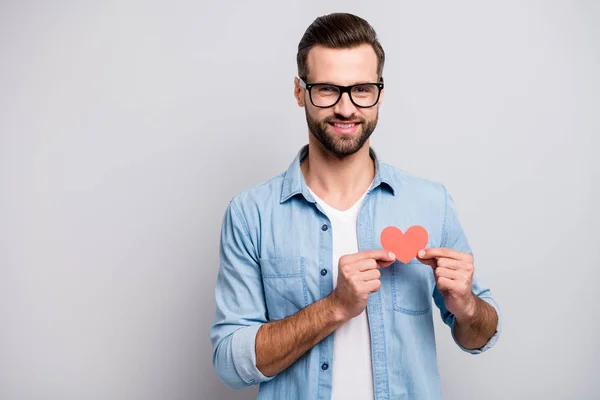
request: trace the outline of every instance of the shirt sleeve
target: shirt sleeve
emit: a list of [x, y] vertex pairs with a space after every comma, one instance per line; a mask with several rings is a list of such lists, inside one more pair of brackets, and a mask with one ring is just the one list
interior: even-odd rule
[[[498, 305], [492, 296], [490, 289], [484, 285], [477, 277], [477, 266], [475, 266], [475, 270], [472, 282], [472, 289], [474, 294], [492, 306], [498, 315], [498, 323], [496, 331], [484, 346], [478, 349], [468, 349], [462, 346], [456, 339], [454, 332], [455, 318], [453, 314], [448, 311], [444, 304], [443, 298], [436, 285], [433, 296], [436, 306], [440, 309], [441, 317], [445, 324], [451, 328], [452, 336], [456, 344], [464, 351], [473, 354], [478, 354], [483, 352], [494, 346], [501, 332], [502, 322], [502, 317]], [[461, 226], [453, 199], [444, 186], [445, 206], [445, 212], [444, 223], [442, 231], [441, 247], [450, 248], [473, 255], [465, 234]]]
[[230, 203], [223, 218], [220, 243], [220, 264], [215, 291], [216, 309], [214, 322], [211, 328], [210, 335], [213, 347], [213, 364], [220, 379], [229, 386], [235, 389], [264, 382], [274, 378], [264, 376], [256, 366], [255, 340], [258, 330], [267, 320], [267, 312], [263, 294], [262, 279], [256, 250], [251, 240], [246, 220], [233, 199]]

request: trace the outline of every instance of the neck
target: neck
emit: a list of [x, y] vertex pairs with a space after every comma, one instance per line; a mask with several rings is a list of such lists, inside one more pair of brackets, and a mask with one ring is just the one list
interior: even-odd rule
[[353, 205], [364, 193], [369, 187], [375, 175], [375, 165], [369, 154], [369, 139], [360, 150], [351, 155], [341, 157], [333, 155], [328, 151], [311, 135], [309, 139], [309, 154], [301, 166], [301, 169], [307, 184], [316, 195], [335, 208], [346, 209]]

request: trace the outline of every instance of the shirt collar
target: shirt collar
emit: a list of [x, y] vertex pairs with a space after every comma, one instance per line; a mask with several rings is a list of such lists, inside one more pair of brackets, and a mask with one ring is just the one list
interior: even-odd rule
[[[308, 144], [301, 148], [285, 173], [282, 188], [280, 203], [284, 202], [298, 194], [302, 194], [310, 203], [315, 201], [309, 191], [300, 167], [301, 163], [305, 160], [308, 155]], [[383, 167], [374, 150], [370, 146], [369, 151], [370, 158], [374, 160], [375, 166], [375, 176], [369, 191], [371, 191], [380, 186], [388, 188], [394, 196], [395, 190], [394, 183], [388, 169]]]

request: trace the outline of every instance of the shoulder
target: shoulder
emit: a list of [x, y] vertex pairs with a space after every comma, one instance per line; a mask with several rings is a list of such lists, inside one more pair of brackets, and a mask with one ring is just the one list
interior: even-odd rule
[[441, 199], [445, 202], [447, 191], [445, 185], [440, 182], [425, 178], [398, 168], [381, 161], [380, 165], [382, 177], [392, 186], [394, 190], [405, 194], [409, 194], [415, 197], [423, 199]]
[[278, 204], [280, 200], [285, 173], [281, 173], [265, 181], [255, 185], [235, 194], [230, 201], [229, 208], [233, 208], [237, 212], [252, 212], [252, 210], [258, 211], [276, 203]]

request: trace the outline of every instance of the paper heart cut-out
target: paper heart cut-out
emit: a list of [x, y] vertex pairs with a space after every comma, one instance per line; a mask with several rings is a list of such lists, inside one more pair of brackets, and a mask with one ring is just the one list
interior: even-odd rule
[[393, 226], [388, 226], [382, 231], [380, 239], [382, 245], [385, 250], [393, 253], [396, 255], [396, 259], [404, 263], [407, 263], [415, 257], [416, 257], [419, 250], [426, 247], [428, 239], [428, 233], [426, 229], [419, 225], [415, 225], [408, 228], [405, 233]]

